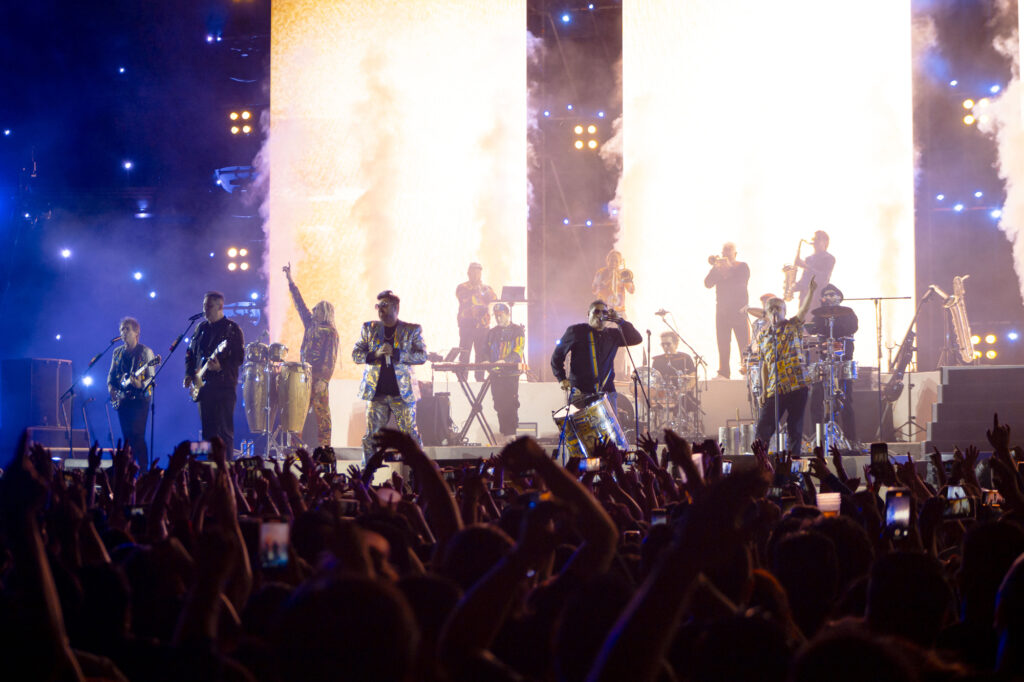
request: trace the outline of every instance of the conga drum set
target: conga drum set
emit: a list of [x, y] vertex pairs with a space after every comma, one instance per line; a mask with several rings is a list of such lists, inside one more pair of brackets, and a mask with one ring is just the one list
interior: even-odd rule
[[250, 431], [263, 434], [266, 438], [266, 456], [280, 458], [302, 445], [301, 434], [309, 408], [313, 382], [311, 368], [307, 363], [285, 361], [288, 349], [284, 344], [252, 342], [246, 345], [244, 360], [240, 374], [243, 402], [247, 421]]

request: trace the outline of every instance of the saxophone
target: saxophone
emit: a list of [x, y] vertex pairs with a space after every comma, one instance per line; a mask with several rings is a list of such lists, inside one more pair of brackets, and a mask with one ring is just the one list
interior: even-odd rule
[[784, 277], [783, 297], [786, 302], [793, 300], [796, 283], [798, 268], [797, 262], [800, 260], [800, 252], [803, 243], [813, 243], [809, 241], [801, 239], [798, 244], [798, 247], [794, 261], [792, 265], [787, 265], [783, 267]]
[[956, 338], [960, 359], [965, 364], [971, 364], [975, 361], [974, 349], [970, 327], [966, 312], [964, 281], [970, 276], [968, 275], [953, 277], [953, 295], [946, 298], [943, 306], [949, 313], [953, 330]]

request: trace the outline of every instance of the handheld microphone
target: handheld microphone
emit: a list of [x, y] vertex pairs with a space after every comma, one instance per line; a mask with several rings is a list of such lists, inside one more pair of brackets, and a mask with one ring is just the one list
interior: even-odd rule
[[654, 314], [657, 316], [663, 317], [669, 313], [664, 309], [660, 309]]
[[117, 342], [122, 339], [121, 338], [120, 335], [119, 335], [111, 339], [109, 343], [112, 344], [116, 343]]
[[204, 316], [205, 312], [201, 312], [188, 317], [189, 321], [194, 321]]

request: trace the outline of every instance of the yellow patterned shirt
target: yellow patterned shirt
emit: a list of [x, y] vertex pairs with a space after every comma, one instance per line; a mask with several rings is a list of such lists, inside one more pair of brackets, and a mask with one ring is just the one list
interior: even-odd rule
[[[762, 384], [765, 388], [763, 395], [767, 398], [778, 393], [785, 394], [808, 385], [808, 381], [801, 343], [802, 322], [795, 318], [791, 318], [783, 323], [776, 334], [773, 328], [765, 326], [758, 338], [758, 346], [760, 351]], [[776, 348], [778, 352], [778, 361], [776, 364]]]

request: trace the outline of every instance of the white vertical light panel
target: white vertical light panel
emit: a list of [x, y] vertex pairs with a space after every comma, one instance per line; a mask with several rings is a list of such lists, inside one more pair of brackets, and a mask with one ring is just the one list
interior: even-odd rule
[[[821, 228], [829, 233], [837, 262], [832, 280], [848, 297], [914, 296], [914, 269], [911, 14], [908, 0], [867, 0], [858, 4], [797, 0], [768, 3], [752, 0], [687, 0], [683, 2], [645, 2], [634, 0], [623, 3], [623, 80], [624, 170], [618, 193], [621, 220], [620, 247], [636, 274], [637, 290], [631, 306], [638, 324], [663, 329], [652, 312], [663, 307], [674, 311], [683, 335], [708, 359], [711, 375], [719, 366], [714, 323], [714, 292], [703, 287], [708, 255], [719, 252], [724, 241], [736, 242], [739, 259], [751, 265], [750, 302], [756, 306], [762, 293], [782, 294], [782, 266], [793, 261], [799, 240]], [[876, 363], [873, 305], [869, 303], [850, 303], [860, 318], [856, 357], [864, 365]], [[899, 343], [914, 311], [913, 300], [884, 305], [883, 342]], [[740, 363], [733, 342], [733, 378]]]
[[288, 344], [296, 360], [302, 326], [293, 310], [280, 267], [289, 261], [310, 308], [320, 298], [334, 302], [341, 343], [339, 378], [356, 378], [361, 371], [348, 358], [362, 321], [374, 318], [375, 295], [391, 288], [402, 298], [401, 318], [423, 324], [428, 347], [437, 351], [457, 344], [455, 288], [472, 260], [484, 264], [484, 279], [499, 291], [503, 284], [526, 284], [526, 0], [335, 0], [275, 0], [272, 6], [270, 131], [258, 164], [270, 178], [264, 209], [270, 289], [269, 313], [272, 337]]

